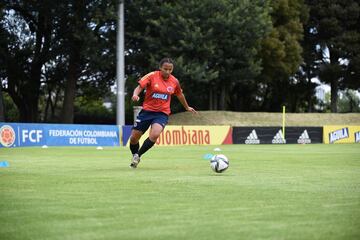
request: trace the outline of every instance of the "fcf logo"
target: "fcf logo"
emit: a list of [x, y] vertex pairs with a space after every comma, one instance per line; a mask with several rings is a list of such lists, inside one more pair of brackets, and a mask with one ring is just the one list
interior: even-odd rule
[[9, 125], [5, 125], [0, 128], [0, 143], [5, 147], [9, 147], [13, 145], [15, 141], [16, 137], [14, 129], [10, 126]]

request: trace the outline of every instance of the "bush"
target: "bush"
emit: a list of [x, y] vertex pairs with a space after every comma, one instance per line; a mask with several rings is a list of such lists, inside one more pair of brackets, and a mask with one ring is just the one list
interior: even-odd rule
[[86, 97], [78, 97], [75, 102], [74, 119], [74, 123], [83, 124], [116, 124], [116, 117], [115, 113], [110, 109], [108, 109], [102, 104], [104, 103], [103, 99], [91, 100], [93, 99], [86, 99]]

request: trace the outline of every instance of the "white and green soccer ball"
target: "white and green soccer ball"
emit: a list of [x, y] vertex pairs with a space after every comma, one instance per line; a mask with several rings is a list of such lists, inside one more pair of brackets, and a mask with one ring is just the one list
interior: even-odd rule
[[224, 172], [229, 166], [229, 161], [227, 157], [225, 155], [221, 154], [217, 154], [212, 157], [210, 161], [210, 165], [213, 171], [217, 172], [218, 173]]

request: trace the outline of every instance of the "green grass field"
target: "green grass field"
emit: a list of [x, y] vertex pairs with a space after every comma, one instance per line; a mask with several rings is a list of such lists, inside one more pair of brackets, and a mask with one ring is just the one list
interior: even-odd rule
[[9, 161], [10, 167], [0, 169], [0, 239], [85, 239], [247, 239], [360, 239], [360, 144], [331, 145], [315, 144], [312, 145], [233, 145], [219, 146], [230, 161], [230, 167], [226, 172], [219, 174], [212, 172], [208, 161], [203, 159], [203, 155], [213, 153], [214, 146], [168, 147], [154, 147], [143, 158], [138, 169], [129, 169], [130, 155], [128, 148], [106, 148], [99, 150], [92, 148], [34, 148], [0, 149], [0, 161]]

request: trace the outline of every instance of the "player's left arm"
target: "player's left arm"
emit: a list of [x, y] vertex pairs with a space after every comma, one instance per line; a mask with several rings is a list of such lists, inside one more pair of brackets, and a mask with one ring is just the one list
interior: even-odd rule
[[193, 113], [197, 113], [195, 109], [189, 106], [183, 93], [181, 92], [176, 95], [180, 102], [184, 107], [186, 110]]

